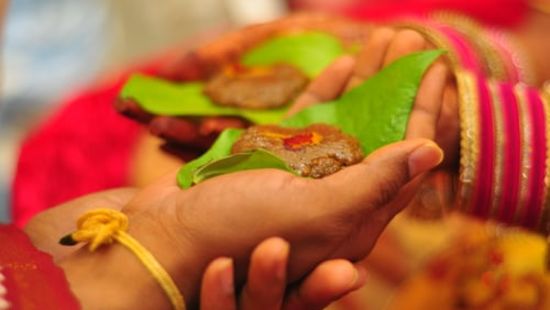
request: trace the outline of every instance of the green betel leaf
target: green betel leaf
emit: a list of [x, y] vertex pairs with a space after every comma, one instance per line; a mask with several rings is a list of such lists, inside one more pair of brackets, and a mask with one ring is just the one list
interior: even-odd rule
[[217, 176], [240, 171], [256, 169], [263, 169], [272, 168], [294, 173], [293, 169], [288, 166], [285, 161], [273, 154], [265, 150], [260, 149], [255, 151], [230, 155], [211, 162], [198, 168], [193, 174], [193, 183], [197, 184], [207, 179]]
[[[207, 96], [203, 92], [204, 84], [199, 82], [189, 83], [176, 83], [144, 75], [137, 74], [130, 77], [122, 89], [120, 96], [126, 99], [133, 99], [146, 111], [156, 115], [179, 116], [239, 116], [258, 124], [277, 123], [281, 121], [289, 106], [274, 109], [261, 110], [234, 108], [217, 105]], [[284, 63], [293, 64], [312, 78], [319, 73], [337, 57], [343, 53], [342, 44], [337, 38], [331, 35], [318, 32], [302, 32], [273, 38], [246, 53], [242, 59], [243, 64], [252, 66], [257, 65], [268, 65], [278, 63]]]
[[304, 32], [302, 33], [291, 34], [274, 38], [263, 43], [246, 53], [242, 58], [241, 62], [245, 65], [251, 66], [264, 65], [268, 65], [276, 63], [283, 63], [292, 64], [299, 68], [310, 77], [315, 77], [336, 58], [344, 53], [344, 49], [340, 40], [332, 35], [320, 32]]
[[121, 97], [134, 100], [146, 111], [157, 115], [180, 116], [240, 116], [258, 124], [277, 123], [282, 119], [287, 109], [286, 107], [277, 109], [262, 110], [244, 109], [225, 107], [214, 104], [207, 96], [203, 94], [203, 83], [187, 83], [179, 84], [156, 78], [143, 75], [136, 74], [129, 79], [122, 90]]
[[283, 126], [296, 127], [304, 127], [314, 123], [324, 123], [336, 126], [345, 132], [355, 137], [360, 141], [363, 151], [368, 154], [380, 147], [403, 139], [405, 132], [409, 115], [413, 105], [420, 82], [425, 71], [444, 51], [438, 50], [412, 54], [399, 59], [377, 74], [345, 94], [337, 100], [311, 107], [282, 122]]
[[198, 158], [184, 165], [178, 173], [177, 178], [178, 184], [183, 188], [187, 188], [193, 185], [193, 175], [198, 168], [209, 163], [209, 162], [228, 156], [234, 143], [238, 140], [243, 131], [242, 129], [225, 129], [218, 137], [208, 151]]

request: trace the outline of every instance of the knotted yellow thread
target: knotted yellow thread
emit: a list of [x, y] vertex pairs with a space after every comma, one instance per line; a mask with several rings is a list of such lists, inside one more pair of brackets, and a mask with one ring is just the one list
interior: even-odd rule
[[151, 273], [160, 285], [172, 303], [174, 309], [181, 310], [185, 309], [185, 304], [184, 299], [171, 277], [148, 250], [126, 232], [128, 228], [128, 219], [126, 215], [121, 212], [110, 209], [97, 209], [89, 211], [80, 217], [77, 223], [77, 231], [62, 238], [59, 242], [64, 245], [73, 245], [80, 242], [87, 242], [89, 250], [93, 252], [102, 245], [106, 244], [110, 244], [116, 241], [123, 245], [136, 255], [137, 257]]

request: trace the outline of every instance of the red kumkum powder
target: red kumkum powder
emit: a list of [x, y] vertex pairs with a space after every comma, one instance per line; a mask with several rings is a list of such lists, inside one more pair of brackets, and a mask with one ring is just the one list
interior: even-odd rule
[[322, 139], [321, 135], [320, 135], [315, 132], [308, 133], [303, 133], [299, 134], [283, 139], [283, 144], [287, 150], [297, 150], [302, 148], [306, 146], [313, 145], [320, 143]]

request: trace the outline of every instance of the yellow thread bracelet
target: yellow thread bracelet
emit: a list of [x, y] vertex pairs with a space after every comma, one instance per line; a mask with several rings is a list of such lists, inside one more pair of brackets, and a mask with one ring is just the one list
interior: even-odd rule
[[94, 251], [103, 244], [110, 244], [117, 241], [131, 251], [143, 264], [151, 273], [163, 289], [173, 306], [177, 310], [185, 310], [185, 304], [183, 296], [170, 276], [166, 271], [148, 250], [126, 232], [128, 228], [128, 219], [126, 215], [121, 212], [110, 209], [96, 209], [87, 212], [78, 219], [76, 231], [62, 238], [59, 243], [63, 245], [74, 245], [80, 242], [85, 242], [90, 243], [88, 247], [90, 251]]

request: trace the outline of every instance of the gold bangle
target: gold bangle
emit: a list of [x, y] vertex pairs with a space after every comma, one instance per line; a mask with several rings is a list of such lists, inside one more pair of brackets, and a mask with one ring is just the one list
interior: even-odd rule
[[437, 47], [443, 49], [447, 51], [447, 55], [454, 73], [460, 66], [460, 61], [455, 53], [451, 43], [441, 34], [413, 20], [409, 20], [405, 19], [405, 20], [394, 23], [395, 27], [407, 29], [411, 29], [416, 31], [423, 35], [426, 39]]
[[456, 77], [459, 96], [459, 112], [461, 137], [460, 144], [461, 153], [460, 158], [459, 186], [456, 204], [458, 210], [471, 214], [473, 210], [472, 193], [477, 181], [477, 174], [480, 144], [479, 137], [479, 108], [477, 103], [479, 100], [476, 89], [476, 79], [474, 75], [467, 71], [463, 70], [456, 70]]
[[[514, 66], [519, 76], [520, 81], [533, 86], [536, 81], [532, 63], [519, 42], [502, 30], [494, 27], [485, 26], [470, 17], [449, 11], [441, 11], [432, 14], [432, 18], [439, 22], [450, 26], [457, 31], [461, 33], [471, 42], [482, 57], [486, 71], [492, 78], [499, 80], [506, 80], [509, 76], [509, 70], [506, 65], [509, 61], [513, 67]], [[500, 45], [503, 52], [499, 51], [495, 44]], [[502, 52], [509, 56], [503, 56]], [[495, 40], [500, 42], [496, 44]]]
[[149, 271], [159, 284], [169, 299], [174, 309], [181, 310], [185, 310], [185, 303], [183, 297], [174, 281], [166, 271], [148, 250], [126, 232], [128, 228], [128, 218], [124, 213], [110, 209], [96, 209], [87, 212], [78, 219], [77, 224], [78, 230], [60, 239], [59, 243], [63, 245], [74, 245], [80, 242], [88, 242], [88, 249], [92, 252], [104, 244], [110, 244], [116, 241], [123, 245], [134, 254]]
[[482, 57], [486, 72], [493, 78], [500, 80], [505, 80], [507, 75], [505, 63], [501, 55], [489, 41], [485, 31], [484, 27], [474, 20], [464, 15], [462, 15], [448, 11], [442, 11], [432, 14], [432, 18], [440, 23], [447, 24], [467, 38]]
[[504, 164], [505, 142], [504, 131], [505, 133], [504, 124], [503, 104], [498, 85], [493, 79], [488, 82], [488, 87], [490, 94], [493, 113], [493, 118], [495, 131], [495, 156], [493, 181], [494, 180], [491, 205], [489, 214], [490, 218], [498, 218], [499, 205], [500, 205], [504, 189], [502, 188], [503, 184]]

